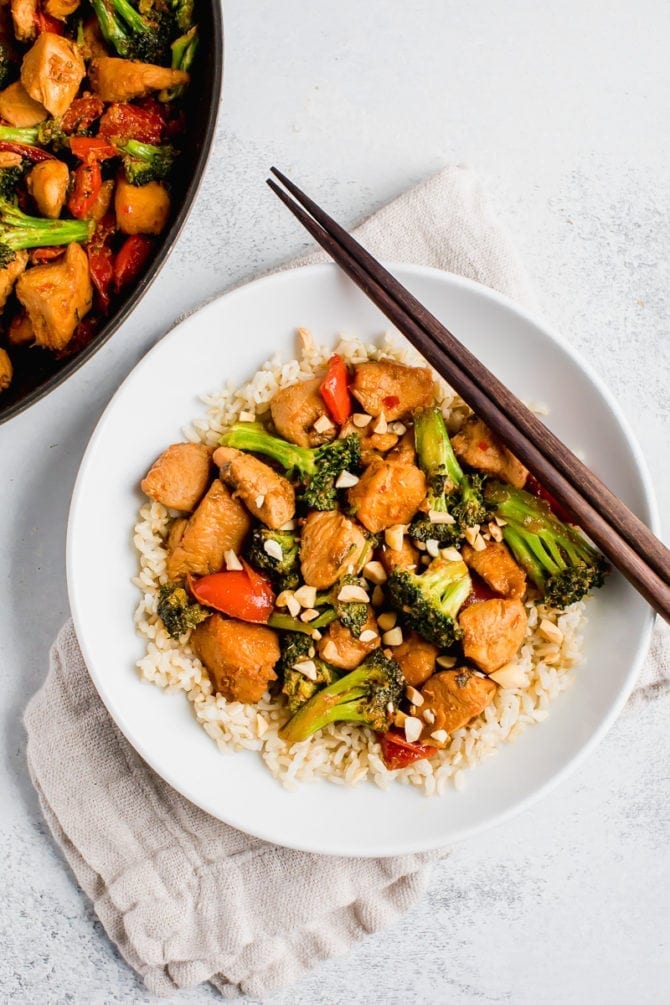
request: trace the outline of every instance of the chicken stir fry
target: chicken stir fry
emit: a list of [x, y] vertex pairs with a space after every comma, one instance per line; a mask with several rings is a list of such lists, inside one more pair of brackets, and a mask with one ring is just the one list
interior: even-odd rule
[[89, 342], [117, 302], [137, 282], [152, 256], [173, 212], [170, 184], [184, 127], [183, 98], [199, 42], [193, 0], [16, 0], [0, 5], [0, 349], [8, 358], [0, 385], [0, 393], [10, 387], [15, 363], [20, 373], [39, 357], [22, 353], [22, 346], [46, 350], [61, 359], [76, 353]]
[[524, 489], [527, 472], [476, 416], [468, 417], [452, 440], [437, 402], [430, 370], [387, 361], [370, 361], [349, 367], [334, 355], [325, 374], [278, 390], [262, 423], [246, 413], [221, 437], [216, 450], [194, 443], [172, 444], [152, 466], [141, 484], [147, 496], [180, 514], [173, 519], [167, 535], [167, 578], [162, 587], [157, 610], [169, 635], [190, 643], [216, 691], [229, 701], [257, 703], [269, 692], [290, 714], [280, 733], [289, 745], [335, 722], [357, 723], [378, 733], [387, 767], [398, 767], [447, 747], [451, 735], [481, 714], [497, 694], [496, 672], [513, 664], [528, 635], [528, 603], [534, 600], [565, 608], [603, 582], [603, 561], [576, 528], [562, 523], [545, 500]]

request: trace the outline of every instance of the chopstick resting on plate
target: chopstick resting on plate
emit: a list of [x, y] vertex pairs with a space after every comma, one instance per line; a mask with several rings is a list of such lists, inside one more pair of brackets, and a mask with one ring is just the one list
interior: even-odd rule
[[351, 278], [500, 439], [567, 509], [573, 512], [578, 523], [611, 562], [666, 621], [670, 622], [670, 550], [604, 485], [510, 390], [503, 385], [451, 332], [348, 233], [282, 173], [273, 167], [271, 171], [288, 192], [270, 178], [267, 184], [342, 269]]

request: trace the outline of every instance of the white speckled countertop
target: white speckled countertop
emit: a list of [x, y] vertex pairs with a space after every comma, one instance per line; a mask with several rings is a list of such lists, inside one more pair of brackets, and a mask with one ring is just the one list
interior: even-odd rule
[[[448, 0], [339, 0], [338, 4], [228, 0], [225, 11], [227, 51], [225, 97], [215, 151], [197, 205], [173, 256], [128, 324], [66, 385], [0, 430], [3, 483], [0, 549], [7, 576], [0, 616], [2, 751], [0, 762], [0, 1002], [101, 1005], [152, 1001], [111, 946], [46, 833], [26, 771], [21, 710], [44, 676], [49, 644], [67, 614], [64, 559], [66, 517], [77, 466], [97, 418], [122, 378], [176, 317], [234, 283], [302, 250], [302, 233], [262, 185], [270, 162], [282, 166], [346, 223], [354, 220], [449, 160], [467, 161], [481, 172], [533, 275], [546, 313], [612, 387], [643, 445], [664, 515], [670, 508], [669, 442], [670, 134], [668, 123], [670, 7], [665, 0], [568, 0], [555, 6], [523, 0], [461, 4]], [[372, 937], [348, 957], [323, 966], [299, 986], [271, 997], [272, 1005], [512, 1002], [516, 1005], [642, 1005], [670, 998], [667, 937], [670, 930], [670, 746], [667, 705], [658, 703], [625, 713], [578, 774], [522, 816], [459, 847], [435, 872], [425, 901], [391, 931]], [[188, 1003], [215, 1001], [214, 992], [200, 988], [173, 1000]]]

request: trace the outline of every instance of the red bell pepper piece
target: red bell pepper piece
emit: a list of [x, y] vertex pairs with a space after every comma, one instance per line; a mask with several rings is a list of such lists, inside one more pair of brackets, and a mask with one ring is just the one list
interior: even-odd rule
[[52, 261], [62, 256], [66, 250], [66, 246], [55, 246], [53, 247], [47, 247], [31, 249], [28, 254], [31, 264], [43, 264], [47, 262]]
[[113, 268], [113, 255], [110, 245], [105, 241], [100, 243], [94, 242], [89, 243], [86, 248], [89, 264], [89, 268], [92, 282], [97, 292], [100, 307], [103, 312], [107, 314], [110, 304], [114, 273]]
[[247, 563], [243, 563], [244, 567], [243, 571], [227, 571], [205, 576], [195, 581], [192, 576], [188, 577], [189, 590], [199, 603], [246, 622], [255, 623], [266, 623], [274, 607], [275, 597], [269, 580], [252, 568]]
[[554, 496], [537, 480], [533, 474], [529, 473], [524, 487], [526, 491], [545, 501], [555, 516], [564, 522], [571, 523], [576, 523], [576, 516], [569, 510], [556, 500]]
[[432, 756], [436, 753], [436, 747], [418, 743], [411, 743], [405, 739], [403, 734], [395, 730], [391, 730], [379, 736], [383, 760], [389, 771], [404, 767], [418, 760]]
[[51, 159], [56, 159], [54, 155], [47, 151], [39, 147], [12, 141], [2, 140], [0, 143], [0, 151], [16, 153], [25, 159], [35, 163]]
[[487, 585], [484, 580], [471, 570], [470, 572], [472, 588], [471, 592], [466, 599], [461, 607], [461, 611], [473, 604], [495, 598], [501, 596]]
[[68, 134], [85, 130], [91, 127], [96, 120], [101, 116], [104, 110], [104, 103], [96, 95], [87, 95], [83, 97], [74, 99], [72, 103], [62, 117], [61, 124], [63, 131]]
[[139, 141], [156, 145], [160, 143], [164, 135], [165, 123], [160, 113], [152, 107], [145, 108], [120, 102], [110, 104], [101, 118], [99, 132], [101, 136], [123, 140], [134, 139]]
[[100, 191], [102, 183], [102, 176], [100, 164], [97, 160], [92, 159], [83, 163], [75, 170], [73, 187], [67, 202], [68, 211], [77, 219], [87, 219]]
[[127, 237], [117, 254], [113, 265], [114, 287], [117, 292], [132, 283], [140, 274], [151, 252], [153, 245], [152, 239], [144, 235], [133, 235]]
[[99, 137], [72, 136], [69, 141], [71, 152], [81, 160], [86, 163], [93, 161], [101, 161], [113, 157], [118, 156], [118, 150], [108, 139]]
[[325, 377], [320, 386], [320, 393], [326, 405], [331, 418], [339, 425], [343, 425], [351, 413], [351, 401], [348, 388], [349, 378], [345, 363], [337, 353], [330, 357]]
[[34, 15], [34, 23], [38, 35], [45, 32], [63, 36], [65, 33], [65, 24], [60, 20], [55, 18], [43, 11], [37, 10]]

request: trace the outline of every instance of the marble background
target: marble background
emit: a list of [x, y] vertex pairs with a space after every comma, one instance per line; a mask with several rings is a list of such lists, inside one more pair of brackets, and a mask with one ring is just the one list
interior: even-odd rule
[[[570, 0], [552, 5], [529, 1], [341, 0], [336, 4], [230, 0], [225, 4], [226, 42], [225, 96], [214, 153], [196, 208], [171, 259], [128, 324], [66, 385], [0, 430], [1, 496], [0, 549], [6, 576], [0, 615], [2, 750], [0, 768], [0, 1003], [147, 1003], [152, 1000], [112, 948], [46, 832], [26, 772], [21, 710], [45, 674], [48, 646], [67, 613], [64, 556], [67, 509], [79, 461], [100, 413], [123, 377], [177, 316], [231, 285], [304, 250], [302, 234], [262, 185], [270, 162], [282, 166], [345, 222], [351, 222], [449, 161], [468, 162], [482, 174], [531, 271], [544, 311], [613, 389], [643, 445], [664, 515], [670, 504], [668, 317], [670, 226], [670, 132], [668, 125], [670, 6], [665, 0]], [[580, 772], [524, 815], [457, 848], [434, 872], [426, 900], [392, 930], [369, 939], [351, 955], [323, 966], [301, 985], [267, 999], [272, 1005], [512, 1002], [516, 1005], [637, 1005], [667, 1000], [670, 869], [670, 746], [667, 707], [657, 704], [626, 711]], [[214, 1001], [214, 992], [200, 988], [174, 999], [186, 1004]]]

